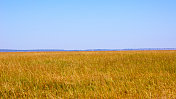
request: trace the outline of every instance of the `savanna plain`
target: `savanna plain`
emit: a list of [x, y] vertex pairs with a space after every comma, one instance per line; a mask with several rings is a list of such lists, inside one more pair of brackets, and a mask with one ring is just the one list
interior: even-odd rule
[[0, 98], [61, 98], [59, 99], [76, 98], [82, 99], [91, 98], [89, 99], [96, 98], [144, 98], [148, 99], [153, 98], [176, 98], [176, 51], [169, 50], [167, 51], [96, 51], [64, 52], [0, 52]]

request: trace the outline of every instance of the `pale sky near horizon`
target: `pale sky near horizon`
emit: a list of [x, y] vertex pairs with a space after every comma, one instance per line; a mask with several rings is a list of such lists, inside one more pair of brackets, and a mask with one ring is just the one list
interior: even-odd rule
[[133, 48], [176, 48], [176, 0], [0, 0], [0, 49], [110, 49]]

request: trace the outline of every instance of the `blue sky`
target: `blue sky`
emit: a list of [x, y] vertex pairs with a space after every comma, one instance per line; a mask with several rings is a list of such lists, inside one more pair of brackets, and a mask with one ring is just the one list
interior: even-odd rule
[[0, 49], [93, 49], [97, 49], [132, 48], [176, 48], [176, 0], [0, 0]]

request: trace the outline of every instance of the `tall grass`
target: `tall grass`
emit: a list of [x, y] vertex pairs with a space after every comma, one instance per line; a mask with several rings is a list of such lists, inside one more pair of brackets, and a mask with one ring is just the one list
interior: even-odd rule
[[99, 51], [101, 52], [96, 51], [94, 52], [4, 52], [0, 53], [0, 98], [176, 98], [176, 51]]

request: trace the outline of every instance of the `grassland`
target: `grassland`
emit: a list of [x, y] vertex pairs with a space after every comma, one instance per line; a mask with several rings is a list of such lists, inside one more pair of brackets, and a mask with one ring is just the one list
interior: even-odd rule
[[176, 98], [176, 51], [104, 51], [96, 51], [94, 52], [4, 52], [0, 53], [0, 98]]

